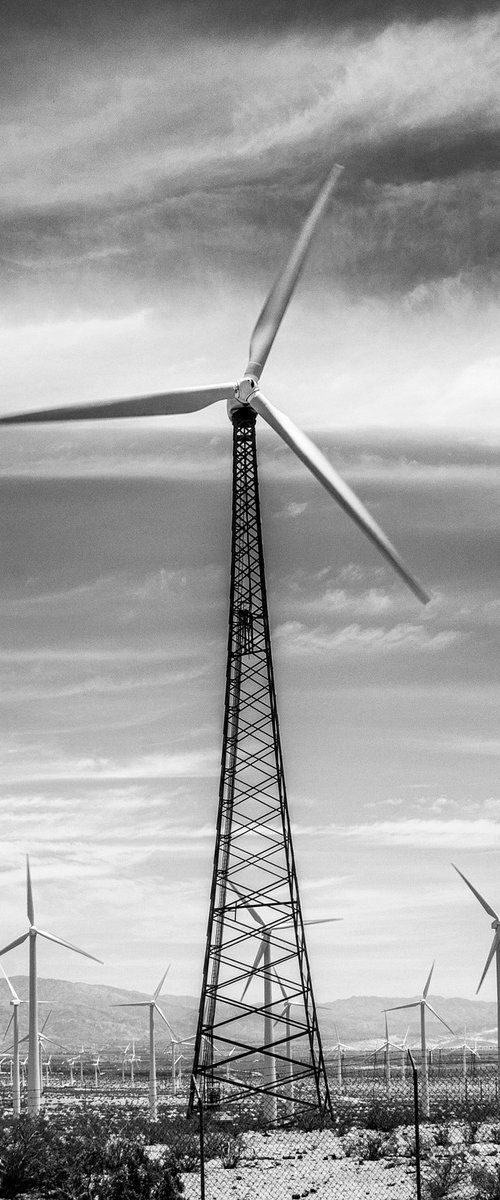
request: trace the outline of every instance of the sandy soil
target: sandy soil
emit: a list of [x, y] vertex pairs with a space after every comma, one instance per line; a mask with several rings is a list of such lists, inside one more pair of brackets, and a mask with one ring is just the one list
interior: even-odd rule
[[[267, 1134], [251, 1133], [243, 1135], [244, 1152], [236, 1168], [225, 1169], [218, 1159], [208, 1162], [206, 1168], [206, 1200], [292, 1200], [313, 1196], [318, 1200], [361, 1200], [414, 1200], [416, 1192], [414, 1163], [410, 1160], [392, 1159], [364, 1162], [354, 1157], [342, 1157], [341, 1141], [330, 1131], [307, 1133], [294, 1131]], [[185, 1200], [200, 1200], [200, 1181], [198, 1175], [184, 1174]]]

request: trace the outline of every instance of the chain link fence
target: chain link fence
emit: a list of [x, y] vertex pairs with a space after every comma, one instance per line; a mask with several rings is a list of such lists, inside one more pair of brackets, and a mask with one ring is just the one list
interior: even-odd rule
[[[39, 1118], [11, 1117], [12, 1094], [7, 1077], [0, 1078], [0, 1098], [3, 1114], [0, 1143], [0, 1196], [57, 1197], [61, 1200], [122, 1200], [123, 1196], [159, 1200], [304, 1200], [308, 1196], [323, 1200], [438, 1200], [444, 1196], [462, 1200], [493, 1200], [500, 1197], [500, 1112], [496, 1063], [434, 1054], [426, 1066], [407, 1055], [398, 1062], [372, 1056], [353, 1056], [333, 1064], [330, 1079], [334, 1119], [297, 1118], [291, 1101], [281, 1109], [276, 1126], [267, 1124], [262, 1095], [219, 1095], [217, 1105], [199, 1106], [191, 1119], [186, 1117], [188, 1079], [158, 1078], [156, 1120], [150, 1120], [151, 1097], [146, 1072], [137, 1071], [133, 1084], [105, 1071], [70, 1081], [56, 1066], [45, 1081], [43, 1112]], [[53, 1183], [58, 1154], [66, 1160], [58, 1172], [63, 1182]]]

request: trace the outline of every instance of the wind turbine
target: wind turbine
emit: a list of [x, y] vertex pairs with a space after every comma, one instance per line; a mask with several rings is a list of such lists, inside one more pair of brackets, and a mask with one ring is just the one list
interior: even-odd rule
[[140, 1061], [140, 1057], [136, 1056], [135, 1051], [135, 1041], [133, 1038], [132, 1047], [132, 1053], [129, 1057], [130, 1069], [130, 1082], [132, 1087], [135, 1087], [135, 1063]]
[[[495, 957], [496, 967], [497, 1016], [497, 1025], [500, 1029], [500, 917], [480, 893], [459, 869], [455, 864], [451, 864], [475, 896], [488, 915], [492, 917], [491, 928], [495, 931], [488, 956], [476, 992], [478, 994], [493, 959]], [[500, 1088], [500, 1037], [497, 1030], [497, 1081]]]
[[304, 264], [312, 240], [343, 168], [336, 163], [328, 176], [302, 228], [289, 257], [275, 281], [262, 309], [250, 339], [249, 359], [243, 376], [235, 382], [182, 388], [156, 394], [131, 397], [117, 400], [79, 404], [25, 412], [1, 418], [0, 423], [6, 425], [190, 414], [221, 401], [226, 402], [230, 419], [239, 410], [249, 408], [272, 428], [303, 462], [338, 503], [373, 542], [422, 603], [426, 604], [430, 597], [405, 565], [395, 548], [356, 495], [334, 469], [315, 443], [284, 414], [269, 402], [260, 389], [260, 378]]
[[157, 1087], [156, 1066], [155, 1033], [154, 1017], [156, 1011], [166, 1025], [172, 1038], [176, 1036], [158, 1003], [158, 998], [171, 965], [169, 964], [151, 998], [146, 1001], [129, 1002], [113, 1005], [113, 1007], [144, 1007], [149, 1009], [149, 1097], [150, 1117], [153, 1121], [157, 1119]]
[[433, 962], [420, 999], [417, 1001], [388, 1008], [384, 1012], [415, 1008], [420, 1008], [421, 1046], [422, 1101], [422, 1110], [425, 1117], [429, 1117], [430, 1113], [427, 1051], [425, 1018], [427, 1009], [453, 1034], [454, 1032], [451, 1028], [429, 1003], [427, 997], [434, 968], [436, 962]]
[[96, 1090], [99, 1085], [100, 1068], [101, 1052], [100, 1050], [96, 1056], [93, 1062], [94, 1072], [94, 1086]]
[[38, 1112], [41, 1104], [41, 1080], [39, 1050], [38, 1019], [37, 937], [51, 941], [101, 964], [101, 960], [59, 937], [35, 926], [35, 917], [29, 859], [28, 854], [26, 858], [27, 876], [27, 912], [29, 924], [29, 930], [0, 950], [0, 956], [29, 940], [29, 1011], [27, 1107], [29, 1112]]
[[[229, 1016], [225, 1025], [217, 1016], [235, 1001], [230, 905], [226, 901], [227, 884], [235, 874], [251, 896], [266, 889], [279, 921], [285, 912], [294, 921], [295, 969], [304, 999], [304, 1035], [308, 1043], [312, 1091], [320, 1112], [332, 1112], [305, 940], [284, 776], [272, 658], [260, 514], [255, 428], [257, 416], [273, 429], [382, 554], [422, 603], [428, 603], [427, 594], [368, 510], [309, 437], [267, 399], [260, 387], [262, 373], [305, 261], [314, 234], [343, 169], [336, 163], [318, 194], [284, 266], [271, 289], [251, 334], [247, 366], [236, 382], [209, 384], [117, 400], [34, 411], [3, 418], [1, 424], [19, 424], [191, 414], [223, 400], [233, 427], [233, 519], [229, 631], [224, 726], [219, 805], [206, 946], [192, 1078], [203, 1077], [203, 1087], [209, 1091], [213, 1085], [215, 1048], [230, 1041]], [[242, 738], [254, 735], [258, 747], [252, 760], [242, 752]], [[255, 844], [252, 852], [246, 856], [244, 835]], [[244, 862], [257, 878], [244, 880]], [[243, 818], [243, 804], [248, 797], [250, 817]], [[277, 832], [270, 846], [273, 818]], [[245, 936], [251, 946], [253, 935], [250, 929]], [[190, 1108], [194, 1105], [194, 1086], [192, 1082]], [[249, 1036], [248, 1053], [256, 1052]], [[240, 819], [231, 821], [236, 808]]]
[[341, 1042], [337, 1025], [334, 1024], [335, 1035], [337, 1040], [335, 1045], [330, 1049], [336, 1054], [337, 1060], [337, 1084], [340, 1091], [343, 1086], [343, 1060], [345, 1053], [350, 1047]]
[[[284, 1020], [285, 1024], [285, 1044], [287, 1048], [287, 1070], [289, 1099], [293, 1100], [293, 1063], [291, 1055], [291, 1005], [297, 992], [295, 987], [292, 997], [288, 994], [276, 969], [276, 955], [286, 957], [279, 946], [279, 933], [291, 927], [284, 921], [277, 927], [275, 922], [267, 923], [260, 914], [257, 907], [250, 903], [234, 880], [230, 885], [257, 926], [260, 937], [260, 942], [241, 997], [242, 1003], [254, 975], [260, 970], [263, 980], [263, 1005], [260, 1010], [264, 1017], [264, 1061], [263, 1070], [265, 1093], [265, 1111], [271, 1124], [277, 1124], [277, 1077], [276, 1073], [277, 1059], [274, 1047], [274, 1038], [273, 1027]], [[277, 980], [286, 1005], [277, 1020], [274, 1010], [273, 990], [273, 973]], [[305, 926], [336, 922], [342, 918], [322, 918], [304, 921]]]
[[385, 1039], [383, 1043], [375, 1049], [375, 1061], [378, 1053], [383, 1050], [384, 1054], [384, 1076], [386, 1087], [389, 1091], [391, 1080], [390, 1049], [398, 1050], [402, 1049], [389, 1039], [387, 1015], [387, 1010], [384, 1010], [385, 1026]]
[[20, 1070], [19, 1047], [19, 1006], [21, 1002], [14, 988], [1, 963], [0, 968], [9, 988], [11, 995], [10, 1005], [12, 1006], [13, 1011], [4, 1035], [5, 1039], [12, 1023], [13, 1028], [13, 1078], [12, 1082], [13, 1090], [13, 1112], [16, 1117], [20, 1114]]
[[128, 1043], [123, 1050], [121, 1062], [121, 1073], [122, 1085], [126, 1084], [125, 1083], [125, 1066], [127, 1053], [130, 1047], [130, 1043]]

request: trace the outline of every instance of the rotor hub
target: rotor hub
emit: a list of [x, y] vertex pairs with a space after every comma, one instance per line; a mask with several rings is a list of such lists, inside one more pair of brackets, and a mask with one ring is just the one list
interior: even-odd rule
[[250, 406], [252, 396], [258, 388], [258, 382], [256, 378], [252, 376], [245, 376], [234, 384], [234, 399], [227, 400], [227, 406], [228, 414], [231, 419], [235, 410]]

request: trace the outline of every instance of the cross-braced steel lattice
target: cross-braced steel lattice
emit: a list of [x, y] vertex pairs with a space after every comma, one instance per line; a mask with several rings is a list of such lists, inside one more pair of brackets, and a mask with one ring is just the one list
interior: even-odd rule
[[[307, 1108], [332, 1112], [312, 987], [292, 843], [280, 741], [267, 608], [258, 487], [254, 414], [250, 408], [240, 408], [233, 413], [233, 510], [230, 611], [223, 741], [217, 830], [203, 978], [192, 1075], [206, 1104], [261, 1094], [263, 1115], [272, 1122]], [[195, 1102], [194, 1083], [190, 1106]]]

